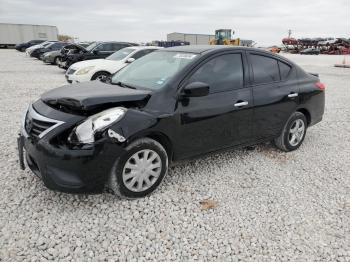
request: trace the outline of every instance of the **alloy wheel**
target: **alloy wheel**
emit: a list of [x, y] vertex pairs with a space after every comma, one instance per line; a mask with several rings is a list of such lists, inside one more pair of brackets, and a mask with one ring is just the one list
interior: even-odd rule
[[105, 81], [107, 78], [107, 76], [103, 74], [99, 75], [95, 78], [100, 81]]
[[303, 120], [301, 119], [296, 119], [292, 124], [289, 131], [288, 140], [291, 146], [297, 146], [302, 140], [304, 136], [305, 132], [305, 124]]

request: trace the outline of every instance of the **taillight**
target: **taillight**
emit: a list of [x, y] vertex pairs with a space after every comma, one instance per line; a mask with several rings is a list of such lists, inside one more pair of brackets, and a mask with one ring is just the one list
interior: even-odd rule
[[326, 87], [325, 84], [321, 83], [322, 82], [318, 82], [314, 85], [317, 85], [315, 86], [321, 90], [325, 90]]

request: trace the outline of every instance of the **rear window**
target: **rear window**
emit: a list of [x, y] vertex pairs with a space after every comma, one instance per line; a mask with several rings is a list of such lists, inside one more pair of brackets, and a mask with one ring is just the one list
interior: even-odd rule
[[278, 62], [276, 59], [265, 56], [252, 54], [250, 57], [251, 63], [253, 68], [254, 82], [256, 84], [263, 84], [275, 82], [280, 80], [280, 76], [279, 71]]

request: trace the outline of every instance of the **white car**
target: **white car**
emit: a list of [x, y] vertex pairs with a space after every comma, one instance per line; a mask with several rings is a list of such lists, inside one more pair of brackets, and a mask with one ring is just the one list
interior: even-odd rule
[[127, 47], [117, 51], [105, 59], [100, 59], [86, 60], [75, 63], [70, 66], [67, 70], [65, 75], [66, 79], [69, 83], [76, 83], [89, 81], [94, 80], [100, 80], [104, 81], [107, 77], [113, 74], [129, 64], [135, 60], [156, 50], [161, 49], [161, 47], [149, 46], [133, 46], [131, 47]]
[[30, 46], [32, 47], [27, 48], [25, 52], [27, 56], [31, 56], [30, 55], [34, 50], [38, 48], [45, 47], [54, 42], [58, 42], [56, 41], [46, 41], [44, 42], [36, 45]]
[[333, 38], [327, 38], [326, 40], [318, 42], [318, 45], [325, 46], [329, 45], [334, 44], [337, 42], [337, 39]]

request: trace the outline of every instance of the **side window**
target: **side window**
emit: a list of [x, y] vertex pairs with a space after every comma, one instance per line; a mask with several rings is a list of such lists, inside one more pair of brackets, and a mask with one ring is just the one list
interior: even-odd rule
[[117, 51], [125, 47], [128, 47], [126, 45], [116, 44], [118, 43], [113, 43], [112, 46], [112, 51]]
[[145, 50], [142, 50], [135, 53], [135, 54], [131, 57], [135, 59], [135, 60], [140, 58], [143, 57], [143, 56], [148, 54], [156, 50], [154, 49], [149, 49]]
[[95, 48], [92, 50], [97, 51], [102, 51], [103, 49], [104, 44], [101, 44], [99, 45]]
[[203, 82], [209, 84], [210, 88], [210, 93], [216, 93], [231, 90], [238, 89], [243, 87], [243, 67], [242, 58], [241, 54], [226, 54], [214, 58], [210, 60], [201, 66], [189, 79], [189, 83], [194, 82]]
[[287, 79], [289, 75], [292, 68], [287, 64], [280, 61], [278, 62], [280, 71], [281, 79], [282, 80], [283, 80]]
[[95, 50], [98, 51], [113, 51], [113, 44], [109, 43], [106, 43], [102, 44], [96, 47]]
[[279, 69], [277, 60], [266, 56], [258, 55], [250, 55], [250, 59], [253, 69], [254, 79], [254, 83], [257, 84], [264, 84], [273, 82], [278, 81], [280, 80]]

